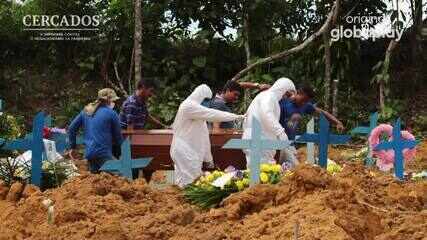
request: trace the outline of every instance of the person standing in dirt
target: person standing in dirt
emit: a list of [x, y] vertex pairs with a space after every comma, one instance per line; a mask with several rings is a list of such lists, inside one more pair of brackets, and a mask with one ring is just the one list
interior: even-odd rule
[[[338, 131], [343, 131], [344, 127], [341, 121], [338, 120], [335, 116], [324, 110], [315, 106], [312, 102], [314, 98], [315, 93], [312, 87], [308, 86], [303, 86], [297, 90], [297, 93], [291, 98], [281, 99], [279, 103], [280, 107], [280, 119], [279, 121], [283, 128], [284, 128], [289, 140], [295, 140], [295, 138], [299, 123], [303, 115], [322, 114], [330, 121], [335, 124]], [[296, 148], [292, 146], [281, 151], [280, 156], [280, 162], [288, 164], [289, 169], [297, 166]]]
[[115, 101], [119, 99], [114, 90], [107, 88], [98, 91], [98, 96], [96, 101], [87, 105], [84, 109], [71, 123], [68, 129], [69, 139], [71, 145], [71, 149], [68, 153], [73, 160], [76, 147], [76, 137], [80, 128], [82, 128], [84, 133], [85, 157], [88, 161], [89, 165], [89, 169], [91, 173], [99, 173], [99, 170], [106, 161], [113, 159], [113, 145], [120, 146], [123, 140], [121, 132], [120, 123], [118, 115], [113, 109], [115, 105]]
[[159, 128], [167, 128], [167, 126], [148, 113], [147, 102], [154, 94], [155, 88], [153, 82], [148, 79], [142, 79], [137, 84], [137, 88], [134, 94], [130, 96], [123, 102], [120, 114], [120, 124], [122, 129], [144, 129], [146, 122], [148, 122]]
[[[139, 130], [145, 128], [147, 121], [158, 128], [169, 128], [167, 126], [151, 115], [149, 113], [147, 105], [147, 101], [154, 95], [155, 86], [154, 85], [154, 81], [148, 78], [138, 81], [136, 90], [134, 94], [130, 96], [123, 102], [120, 114], [120, 125], [123, 130]], [[153, 174], [152, 170], [142, 169], [144, 175], [148, 182]], [[134, 179], [138, 177], [139, 173], [139, 169], [133, 169], [132, 174]], [[118, 151], [121, 149], [114, 149]]]

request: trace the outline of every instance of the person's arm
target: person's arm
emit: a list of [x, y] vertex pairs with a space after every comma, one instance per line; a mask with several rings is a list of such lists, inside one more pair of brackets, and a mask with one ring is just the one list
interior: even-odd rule
[[70, 145], [70, 149], [68, 152], [68, 154], [66, 153], [72, 160], [76, 159], [76, 157], [74, 157], [76, 146], [77, 148], [76, 140], [78, 131], [83, 124], [83, 112], [82, 112], [77, 116], [75, 117], [69, 126], [67, 131], [69, 139]]
[[218, 110], [205, 107], [199, 104], [185, 104], [187, 105], [183, 106], [183, 111], [185, 115], [186, 116], [191, 119], [198, 120], [203, 120], [211, 122], [222, 122], [233, 121], [237, 119], [242, 118], [242, 116], [231, 113]]
[[78, 131], [83, 124], [83, 112], [82, 112], [77, 116], [75, 117], [71, 123], [68, 128], [68, 133], [70, 145], [71, 150], [72, 149], [76, 149], [76, 139]]
[[338, 131], [342, 131], [345, 130], [345, 129], [341, 121], [336, 118], [335, 116], [324, 110], [317, 107], [313, 107], [315, 108], [315, 112], [319, 114], [323, 113], [327, 119], [335, 124]]
[[121, 133], [121, 129], [120, 122], [118, 115], [115, 113], [113, 113], [112, 116], [112, 124], [111, 122], [112, 130], [112, 135], [114, 144], [121, 146], [121, 145], [123, 141], [123, 137]]
[[126, 119], [126, 125], [127, 130], [132, 130], [133, 128], [134, 120], [135, 118], [136, 108], [133, 104], [129, 103], [128, 104], [124, 104], [122, 110], [124, 115]]
[[265, 90], [271, 87], [269, 84], [262, 84], [250, 82], [239, 82], [239, 84], [242, 88], [247, 89], [254, 89]]
[[153, 115], [148, 114], [147, 120], [152, 124], [158, 127], [163, 128], [167, 128], [169, 127], [164, 124], [159, 120], [152, 116]]

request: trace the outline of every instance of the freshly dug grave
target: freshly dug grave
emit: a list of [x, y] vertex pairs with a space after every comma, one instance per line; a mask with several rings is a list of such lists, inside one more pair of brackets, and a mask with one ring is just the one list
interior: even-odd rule
[[[203, 211], [187, 203], [178, 188], [170, 187], [162, 190], [152, 189], [141, 180], [130, 183], [124, 179], [106, 174], [79, 176], [59, 188], [42, 193], [33, 189], [12, 195], [22, 197], [16, 203], [16, 199], [0, 200], [0, 240], [7, 239], [191, 239], [291, 239], [297, 222], [299, 226], [299, 239], [371, 239], [386, 240], [399, 239], [424, 240], [427, 235], [427, 181], [401, 183], [388, 176], [367, 169], [360, 165], [347, 165], [342, 172], [334, 176], [315, 166], [300, 165], [293, 175], [285, 178], [278, 185], [260, 185], [232, 195], [224, 201], [220, 208]], [[54, 201], [54, 223], [50, 226], [47, 221], [47, 210], [41, 202], [48, 198]]]

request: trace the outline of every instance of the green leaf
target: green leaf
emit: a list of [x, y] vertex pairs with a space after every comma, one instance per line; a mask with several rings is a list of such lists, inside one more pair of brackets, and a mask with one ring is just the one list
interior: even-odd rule
[[196, 57], [198, 58], [193, 58], [192, 62], [193, 62], [194, 65], [201, 68], [205, 67], [207, 59], [205, 58], [207, 57]]
[[268, 82], [272, 82], [273, 81], [273, 77], [269, 74], [263, 74], [261, 77], [262, 79], [268, 81]]

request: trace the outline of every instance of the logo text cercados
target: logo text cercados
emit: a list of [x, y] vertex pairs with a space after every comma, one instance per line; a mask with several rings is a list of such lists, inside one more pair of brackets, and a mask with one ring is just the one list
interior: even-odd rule
[[92, 15], [94, 16], [86, 15], [81, 16], [75, 15], [25, 15], [22, 20], [24, 26], [29, 27], [87, 27], [98, 27], [100, 24], [100, 15]]

